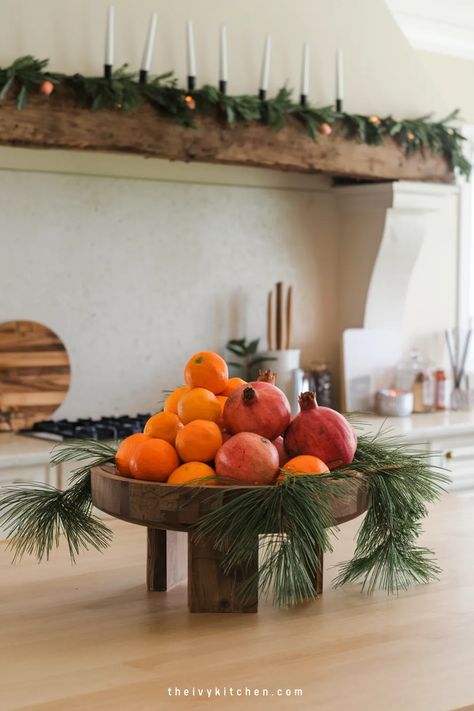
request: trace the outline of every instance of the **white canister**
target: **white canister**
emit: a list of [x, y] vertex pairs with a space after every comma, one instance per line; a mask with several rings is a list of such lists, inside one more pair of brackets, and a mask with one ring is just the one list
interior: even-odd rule
[[258, 366], [260, 370], [265, 370], [270, 369], [276, 373], [276, 384], [286, 395], [290, 403], [292, 414], [296, 414], [299, 410], [298, 401], [299, 392], [297, 392], [298, 384], [297, 372], [300, 368], [300, 363], [301, 351], [297, 349], [290, 349], [288, 350], [270, 350], [258, 353], [257, 356], [263, 360]]
[[387, 417], [406, 417], [412, 415], [414, 404], [414, 397], [412, 392], [408, 392], [392, 389], [378, 390], [375, 396], [376, 412], [380, 415]]

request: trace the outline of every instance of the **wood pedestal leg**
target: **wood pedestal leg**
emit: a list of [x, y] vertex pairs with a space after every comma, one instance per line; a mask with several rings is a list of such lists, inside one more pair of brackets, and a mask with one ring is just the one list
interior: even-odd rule
[[187, 550], [187, 533], [148, 528], [147, 533], [147, 591], [164, 591], [186, 579], [187, 562], [186, 558]]
[[243, 580], [253, 573], [258, 571], [258, 542], [256, 539], [254, 555], [249, 565], [235, 571], [231, 574], [225, 575], [220, 564], [224, 556], [221, 552], [214, 550], [212, 539], [202, 539], [198, 542], [191, 540], [193, 536], [189, 535], [188, 544], [188, 604], [190, 612], [257, 612], [258, 606], [258, 586], [256, 581], [250, 597], [244, 602], [239, 595], [238, 589]]

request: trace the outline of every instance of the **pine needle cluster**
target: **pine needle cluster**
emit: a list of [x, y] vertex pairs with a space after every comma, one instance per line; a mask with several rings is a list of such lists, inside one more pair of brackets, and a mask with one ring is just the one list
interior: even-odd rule
[[316, 581], [320, 563], [320, 553], [332, 550], [331, 529], [335, 524], [332, 504], [334, 498], [350, 495], [354, 480], [350, 474], [342, 474], [315, 476], [297, 476], [285, 475], [282, 481], [275, 486], [256, 489], [232, 498], [220, 508], [209, 513], [198, 522], [194, 534], [197, 540], [204, 537], [214, 541], [214, 547], [224, 553], [223, 568], [226, 573], [230, 573], [235, 569], [245, 569], [251, 562], [259, 545], [261, 562], [258, 571], [249, 575], [242, 585], [240, 592], [244, 600], [248, 600], [257, 585], [261, 595], [265, 596], [272, 592], [274, 606], [285, 607], [316, 597]]
[[111, 540], [111, 532], [93, 512], [91, 495], [90, 472], [92, 467], [114, 460], [116, 448], [106, 443], [82, 440], [72, 440], [59, 446], [53, 451], [51, 462], [54, 466], [71, 460], [82, 464], [72, 472], [68, 489], [61, 490], [49, 485], [24, 481], [15, 482], [0, 489], [0, 525], [5, 528], [10, 547], [14, 552], [14, 559], [20, 559], [25, 554], [32, 555], [40, 561], [44, 558], [48, 559], [52, 549], [59, 546], [61, 535], [66, 539], [72, 563], [81, 549], [95, 548], [99, 550], [108, 546]]
[[379, 587], [393, 594], [414, 584], [426, 583], [437, 578], [440, 570], [434, 559], [434, 553], [427, 548], [418, 546], [417, 542], [422, 530], [421, 524], [428, 511], [427, 505], [437, 500], [450, 480], [444, 471], [429, 464], [429, 453], [413, 451], [391, 437], [361, 435], [358, 440], [358, 448], [351, 468], [367, 476], [369, 501], [367, 513], [359, 530], [354, 557], [342, 565], [335, 585], [361, 581], [363, 589], [370, 593]]

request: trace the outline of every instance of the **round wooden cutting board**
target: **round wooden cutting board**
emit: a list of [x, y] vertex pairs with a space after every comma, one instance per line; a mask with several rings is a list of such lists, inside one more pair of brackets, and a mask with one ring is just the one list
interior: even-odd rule
[[62, 403], [66, 396], [70, 382], [70, 362], [65, 346], [55, 333], [42, 324], [30, 321], [10, 321], [0, 325], [0, 431], [11, 431], [30, 428], [35, 422], [48, 419]]

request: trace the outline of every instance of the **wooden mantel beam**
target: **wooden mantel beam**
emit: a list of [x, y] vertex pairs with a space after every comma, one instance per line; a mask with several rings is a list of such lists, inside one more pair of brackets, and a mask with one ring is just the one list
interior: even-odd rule
[[13, 98], [0, 103], [0, 145], [38, 148], [66, 149], [136, 154], [176, 161], [193, 161], [244, 166], [256, 166], [270, 169], [308, 173], [319, 173], [349, 178], [373, 180], [412, 180], [449, 183], [454, 181], [454, 176], [443, 156], [416, 155], [406, 158], [403, 150], [391, 139], [386, 139], [382, 146], [370, 146], [346, 139], [334, 132], [329, 136], [319, 136], [317, 141], [312, 141], [297, 120], [292, 120], [280, 131], [256, 122], [248, 125], [229, 126], [211, 117], [196, 116], [196, 128], [186, 128], [160, 114], [149, 105], [142, 105], [137, 111], [105, 110], [95, 111], [78, 107], [58, 90], [48, 100], [43, 96], [31, 96], [25, 109], [19, 112]]

